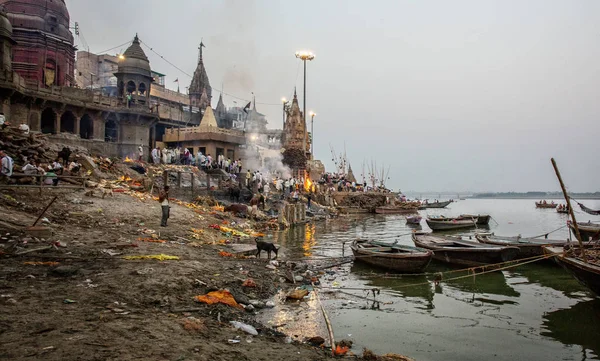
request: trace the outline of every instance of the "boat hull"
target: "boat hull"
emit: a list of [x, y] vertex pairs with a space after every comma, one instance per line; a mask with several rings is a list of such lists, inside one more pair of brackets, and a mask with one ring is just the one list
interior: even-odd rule
[[490, 215], [472, 215], [464, 214], [460, 216], [460, 218], [467, 219], [476, 219], [476, 224], [479, 225], [488, 225], [490, 221], [491, 217]]
[[563, 248], [559, 247], [544, 247], [544, 253], [555, 255], [554, 260], [562, 267], [570, 273], [581, 283], [588, 288], [598, 296], [600, 296], [600, 266], [594, 264], [586, 263], [579, 259], [574, 257], [570, 257], [563, 254]]
[[519, 253], [519, 249], [516, 247], [486, 246], [470, 248], [457, 248], [441, 246], [432, 246], [427, 243], [420, 240], [418, 235], [413, 235], [413, 241], [417, 247], [428, 249], [434, 252], [433, 259], [443, 262], [455, 265], [465, 266], [469, 267], [500, 263], [510, 261], [515, 259]]
[[519, 248], [519, 255], [515, 258], [519, 259], [532, 257], [544, 255], [544, 246], [557, 246], [562, 247], [568, 244], [568, 241], [548, 240], [547, 239], [548, 243], [542, 243], [543, 240], [537, 243], [520, 242], [516, 240], [509, 240], [493, 239], [486, 236], [476, 235], [476, 239], [481, 243], [501, 246], [510, 246]]
[[369, 210], [367, 209], [362, 208], [358, 207], [338, 207], [339, 212], [343, 214], [364, 214], [369, 213]]
[[422, 219], [422, 217], [418, 216], [414, 216], [410, 217], [407, 217], [406, 220], [407, 224], [412, 225], [420, 225], [420, 223]]
[[558, 204], [546, 203], [540, 203], [536, 202], [536, 208], [555, 208], [559, 205]]
[[[389, 253], [372, 251], [367, 248], [360, 248], [357, 241], [352, 244], [351, 249], [355, 257], [355, 260], [376, 267], [401, 273], [422, 273], [429, 264], [433, 256], [433, 252], [424, 249], [418, 252], [408, 253]], [[393, 247], [385, 247], [389, 249]]]
[[431, 208], [444, 208], [448, 206], [453, 201], [447, 201], [445, 202], [439, 202], [423, 204], [419, 207], [419, 210]]
[[416, 208], [406, 208], [386, 207], [379, 207], [375, 208], [375, 213], [380, 214], [413, 214], [418, 213], [418, 209]]
[[472, 228], [476, 226], [476, 222], [470, 220], [448, 221], [438, 221], [427, 219], [426, 221], [429, 227], [434, 231], [443, 231], [461, 229]]
[[[578, 222], [578, 228], [583, 242], [587, 242], [590, 240], [596, 240], [600, 239], [600, 225], [587, 224]], [[572, 222], [567, 223], [572, 231], [575, 235], [575, 230]]]

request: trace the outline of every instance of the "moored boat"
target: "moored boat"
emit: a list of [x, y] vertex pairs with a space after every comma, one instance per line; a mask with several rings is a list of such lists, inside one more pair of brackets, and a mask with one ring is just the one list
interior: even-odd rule
[[438, 218], [440, 219], [432, 218], [427, 218], [426, 221], [429, 227], [434, 231], [442, 231], [460, 229], [476, 227], [477, 219], [460, 219]]
[[375, 213], [380, 214], [409, 214], [418, 213], [418, 208], [408, 208], [393, 206], [384, 206], [380, 207], [376, 207], [375, 209]]
[[362, 262], [375, 266], [402, 273], [421, 273], [427, 266], [433, 256], [433, 252], [429, 250], [410, 246], [394, 244], [390, 244], [382, 242], [363, 240], [356, 240], [352, 243], [351, 248], [356, 260]]
[[433, 258], [440, 261], [453, 264], [471, 267], [510, 261], [516, 258], [519, 252], [518, 247], [489, 245], [469, 241], [459, 240], [455, 238], [445, 237], [439, 237], [424, 233], [413, 233], [413, 241], [417, 247], [428, 249], [434, 252]]
[[548, 203], [544, 201], [540, 202], [535, 202], [536, 208], [556, 208], [558, 204], [551, 202], [552, 203]]
[[420, 225], [420, 223], [422, 219], [422, 217], [418, 215], [414, 215], [416, 216], [410, 216], [406, 217], [406, 221], [408, 225]]
[[481, 214], [481, 215], [461, 214], [459, 218], [466, 219], [477, 219], [476, 224], [479, 225], [488, 225], [490, 221], [491, 217], [491, 215]]
[[453, 202], [450, 199], [449, 201], [441, 202], [437, 201], [432, 203], [422, 203], [420, 207], [419, 205], [419, 209], [436, 208], [444, 208], [448, 206], [448, 205]]
[[[580, 248], [578, 247], [572, 249], [567, 253], [563, 247], [545, 246], [544, 249], [545, 254], [553, 255], [555, 261], [574, 276], [578, 281], [586, 286], [593, 291], [596, 295], [600, 296], [600, 263], [596, 255], [595, 261], [588, 260], [588, 262], [583, 261], [580, 255]], [[589, 252], [586, 248], [586, 252]]]
[[[600, 240], [600, 224], [595, 224], [590, 222], [586, 223], [577, 222], [578, 228], [582, 238], [582, 242], [587, 242], [591, 240]], [[569, 228], [570, 228], [574, 235], [575, 233], [573, 223], [570, 221], [568, 221]]]
[[517, 258], [525, 258], [543, 255], [544, 253], [543, 246], [557, 246], [562, 247], [570, 243], [568, 240], [554, 240], [538, 238], [525, 238], [518, 236], [514, 237], [508, 236], [497, 236], [490, 234], [476, 234], [476, 238], [480, 243], [504, 246], [513, 246], [518, 247], [520, 251]]

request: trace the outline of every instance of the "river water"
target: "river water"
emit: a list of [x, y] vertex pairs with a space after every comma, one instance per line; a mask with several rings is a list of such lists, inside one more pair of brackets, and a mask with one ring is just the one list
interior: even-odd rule
[[[562, 269], [550, 262], [543, 261], [508, 270], [454, 281], [443, 281], [435, 287], [425, 276], [386, 277], [385, 272], [358, 263], [337, 267], [335, 273], [322, 276], [323, 288], [318, 292], [332, 323], [336, 339], [346, 338], [355, 341], [353, 351], [359, 353], [364, 346], [378, 353], [398, 353], [420, 360], [581, 360], [600, 359], [600, 300]], [[302, 258], [341, 257], [343, 243], [358, 237], [383, 240], [398, 240], [401, 244], [413, 245], [403, 215], [353, 215], [330, 221], [293, 228], [274, 236], [284, 248], [286, 258]], [[565, 226], [567, 217], [552, 210], [536, 209], [533, 200], [513, 199], [507, 200], [467, 199], [451, 204], [447, 209], [419, 211], [424, 219], [427, 215], [492, 214], [489, 230], [499, 235], [535, 236], [558, 229], [548, 238], [565, 240], [569, 233]], [[264, 314], [264, 320], [299, 339], [318, 335], [327, 338], [317, 300], [313, 294], [308, 302], [281, 303], [274, 309]], [[447, 265], [432, 262], [427, 271], [434, 272], [452, 270]], [[600, 217], [577, 212], [578, 221], [600, 221]], [[382, 292], [375, 297], [361, 288], [378, 288]], [[600, 201], [585, 201], [590, 208], [600, 209]], [[345, 255], [352, 254], [346, 243]], [[423, 230], [429, 231], [423, 219]]]

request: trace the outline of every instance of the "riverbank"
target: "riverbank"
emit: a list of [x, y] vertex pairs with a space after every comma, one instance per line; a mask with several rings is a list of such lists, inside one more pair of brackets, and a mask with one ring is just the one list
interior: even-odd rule
[[[115, 193], [112, 197], [84, 197], [82, 192], [46, 193], [40, 196], [36, 191], [18, 190], [0, 194], [0, 207], [5, 215], [0, 224], [2, 229], [0, 274], [0, 341], [3, 345], [0, 357], [13, 360], [39, 359], [52, 360], [186, 360], [325, 360], [331, 358], [331, 349], [311, 346], [294, 337], [278, 332], [275, 326], [258, 323], [255, 316], [277, 292], [286, 292], [296, 287], [281, 276], [284, 266], [285, 248], [279, 254], [282, 263], [276, 267], [267, 262], [264, 252], [262, 260], [251, 257], [236, 258], [227, 254], [235, 251], [228, 243], [231, 237], [214, 228], [215, 223], [248, 230], [258, 225], [248, 220], [231, 216], [207, 206], [173, 202], [168, 228], [160, 228], [160, 208], [158, 202], [148, 196]], [[43, 226], [52, 230], [53, 236], [40, 240], [18, 231], [31, 223], [55, 194], [58, 198], [45, 215]], [[229, 290], [238, 305], [258, 305], [253, 310], [221, 304], [208, 305], [197, 301], [195, 297], [216, 290]], [[254, 326], [259, 335], [253, 336], [232, 327], [229, 321], [238, 321]], [[127, 259], [131, 256], [165, 255], [173, 260]], [[235, 243], [255, 246], [252, 238], [242, 238]]]

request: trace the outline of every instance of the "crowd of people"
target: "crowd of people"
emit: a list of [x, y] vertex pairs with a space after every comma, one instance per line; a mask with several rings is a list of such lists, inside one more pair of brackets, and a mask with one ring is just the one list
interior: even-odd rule
[[23, 165], [20, 173], [15, 171], [14, 160], [7, 154], [0, 150], [1, 168], [0, 174], [2, 183], [9, 183], [14, 178], [20, 178], [20, 184], [34, 183], [38, 185], [40, 177], [43, 184], [57, 186], [59, 182], [58, 176], [67, 175], [74, 176], [78, 176], [82, 167], [78, 160], [78, 156], [75, 156], [73, 160], [70, 160], [71, 151], [66, 146], [59, 154], [59, 156], [51, 163], [45, 164], [39, 161], [34, 157], [22, 159]]
[[[150, 156], [153, 164], [175, 164], [196, 166], [203, 169], [222, 169], [228, 173], [234, 174], [238, 174], [242, 172], [242, 162], [241, 158], [237, 159], [237, 160], [226, 157], [222, 154], [219, 154], [216, 159], [211, 156], [211, 154], [204, 154], [200, 152], [196, 155], [192, 154], [188, 148], [162, 148], [157, 147], [152, 150]], [[144, 160], [143, 146], [138, 146], [138, 160]]]

